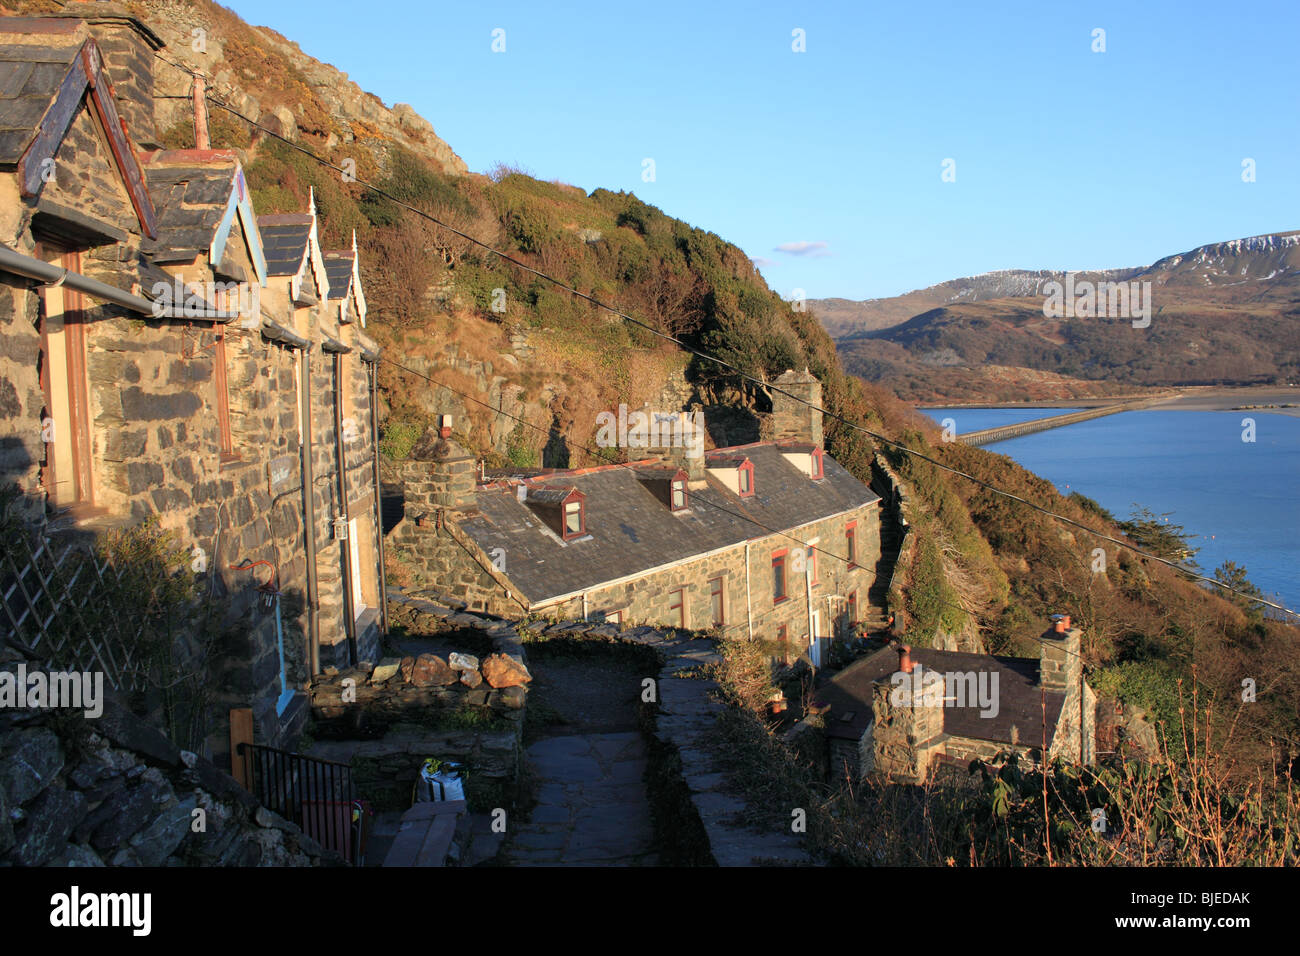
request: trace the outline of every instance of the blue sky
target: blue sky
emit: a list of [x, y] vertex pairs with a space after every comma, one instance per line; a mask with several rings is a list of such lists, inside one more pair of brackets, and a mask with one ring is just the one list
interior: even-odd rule
[[[1295, 79], [1300, 4], [1292, 2], [942, 3], [675, 3], [441, 4], [388, 0], [369, 5], [329, 0], [224, 1], [251, 23], [271, 26], [388, 103], [409, 102], [477, 172], [503, 161], [584, 188], [624, 189], [745, 249], [777, 292], [855, 298], [895, 295], [943, 280], [1003, 268], [1085, 269], [1141, 265], [1204, 243], [1300, 227], [1300, 86]], [[505, 30], [505, 53], [493, 53], [493, 30]], [[1244, 159], [1255, 162], [1255, 182], [1242, 182]], [[655, 182], [642, 181], [644, 159], [654, 159]], [[942, 181], [943, 162], [954, 160], [955, 182]], [[1105, 30], [1105, 52], [1092, 52], [1097, 28]], [[804, 31], [806, 52], [793, 52], [795, 29]]]

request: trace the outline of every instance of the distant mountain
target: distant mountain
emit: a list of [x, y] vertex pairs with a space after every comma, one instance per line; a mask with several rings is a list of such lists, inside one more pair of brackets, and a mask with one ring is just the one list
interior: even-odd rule
[[[1085, 281], [1150, 283], [1151, 324], [1137, 329], [1127, 318], [1045, 317], [1043, 308], [1053, 282], [1064, 282], [1064, 273], [1007, 271], [951, 281], [893, 298], [856, 303], [856, 326], [840, 300], [832, 300], [830, 321], [815, 302], [812, 310], [834, 333], [846, 369], [912, 400], [989, 400], [1080, 397], [1139, 387], [1202, 384], [1275, 384], [1300, 379], [1300, 230], [1215, 243], [1161, 259], [1149, 267], [1072, 274], [1076, 289]], [[1055, 373], [1047, 379], [1016, 372]]]
[[[941, 306], [964, 302], [976, 302], [1003, 298], [1042, 295], [1045, 284], [1062, 278], [1062, 273], [1040, 270], [1003, 270], [952, 280], [894, 297], [857, 301], [840, 298], [812, 299], [807, 303], [830, 334], [837, 339], [866, 331], [874, 331], [898, 325], [915, 316]], [[1137, 273], [1141, 269], [1127, 269], [1077, 274], [1079, 278], [1119, 281]]]

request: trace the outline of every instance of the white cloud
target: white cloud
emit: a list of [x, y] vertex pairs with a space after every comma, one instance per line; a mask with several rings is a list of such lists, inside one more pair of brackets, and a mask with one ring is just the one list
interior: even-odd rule
[[797, 241], [780, 244], [776, 247], [774, 251], [793, 256], [820, 257], [831, 255], [826, 241], [811, 242], [807, 241]]
[[775, 261], [764, 257], [753, 257], [751, 260], [756, 268], [761, 269], [776, 266], [777, 264]]

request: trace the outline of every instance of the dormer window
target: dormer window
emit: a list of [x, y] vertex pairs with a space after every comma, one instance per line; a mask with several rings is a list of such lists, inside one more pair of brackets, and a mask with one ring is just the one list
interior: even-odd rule
[[585, 495], [574, 486], [562, 487], [543, 487], [527, 487], [520, 500], [555, 533], [567, 542], [587, 535], [585, 520]]
[[755, 488], [753, 462], [743, 454], [722, 452], [709, 457], [706, 462], [708, 474], [733, 493], [742, 498], [752, 497], [755, 493]]
[[824, 453], [820, 446], [805, 442], [783, 442], [778, 447], [784, 459], [812, 480], [821, 480], [824, 476]]
[[655, 466], [635, 469], [639, 481], [656, 499], [675, 513], [687, 511], [689, 506], [688, 475], [684, 469], [673, 467]]
[[585, 532], [585, 508], [582, 499], [565, 502], [564, 509], [564, 528], [563, 535], [566, 540], [582, 536]]
[[671, 510], [675, 512], [685, 510], [687, 506], [687, 500], [686, 481], [682, 479], [676, 479], [671, 482]]

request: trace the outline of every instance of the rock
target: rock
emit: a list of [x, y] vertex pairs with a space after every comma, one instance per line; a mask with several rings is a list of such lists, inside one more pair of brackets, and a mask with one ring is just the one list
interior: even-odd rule
[[410, 683], [415, 663], [415, 658], [411, 656], [402, 657], [399, 668], [403, 681]]
[[448, 661], [449, 665], [453, 670], [462, 671], [478, 670], [480, 663], [477, 657], [471, 655], [454, 652], [449, 655]]
[[36, 800], [29, 809], [28, 819], [17, 847], [13, 852], [14, 861], [23, 866], [40, 866], [64, 851], [69, 837], [80, 821], [85, 811], [86, 800], [82, 794], [60, 788], [48, 788]]
[[522, 685], [531, 681], [531, 676], [524, 665], [502, 654], [492, 654], [482, 664], [482, 674], [488, 685], [495, 689], [515, 687]]
[[464, 670], [460, 672], [460, 683], [472, 689], [480, 686], [483, 682], [483, 678], [477, 669], [471, 670]]
[[145, 827], [155, 815], [159, 793], [150, 783], [118, 791], [108, 797], [100, 807], [87, 816], [77, 831], [78, 842], [88, 842], [98, 850], [111, 850], [126, 843], [129, 838]]
[[106, 706], [102, 715], [95, 723], [97, 730], [119, 747], [150, 759], [157, 763], [173, 768], [182, 766], [179, 748], [157, 730], [119, 706]]
[[14, 845], [15, 837], [4, 790], [0, 787], [0, 859]]
[[181, 750], [181, 760], [186, 767], [192, 769], [198, 762], [198, 755], [190, 751]]
[[381, 684], [387, 681], [398, 673], [401, 665], [401, 659], [394, 657], [386, 657], [377, 664], [370, 676], [370, 683], [375, 684]]
[[276, 829], [284, 831], [288, 831], [297, 829], [291, 822], [263, 806], [259, 806], [255, 812], [254, 819], [258, 826], [269, 829]]
[[440, 656], [429, 653], [419, 655], [412, 671], [411, 683], [416, 686], [444, 686], [454, 683], [457, 679], [457, 675]]
[[38, 727], [24, 730], [12, 735], [0, 758], [0, 788], [4, 789], [9, 807], [16, 807], [28, 802], [49, 786], [64, 765], [64, 756], [58, 737], [50, 730]]
[[88, 847], [80, 844], [69, 844], [64, 852], [60, 854], [44, 865], [48, 867], [96, 867], [103, 868], [105, 864], [98, 854]]
[[191, 796], [164, 811], [147, 827], [132, 837], [130, 844], [143, 866], [153, 867], [160, 866], [178, 847], [190, 830], [192, 811], [197, 807], [197, 801]]
[[521, 686], [511, 686], [493, 692], [489, 700], [491, 706], [507, 709], [518, 710], [524, 707], [526, 699], [526, 689]]

